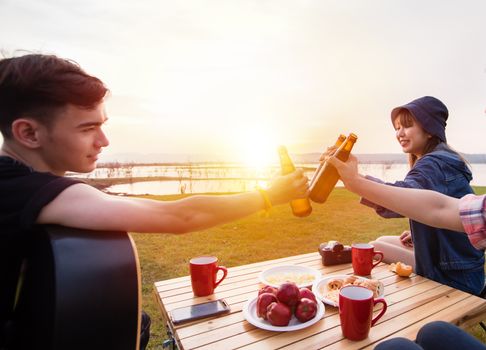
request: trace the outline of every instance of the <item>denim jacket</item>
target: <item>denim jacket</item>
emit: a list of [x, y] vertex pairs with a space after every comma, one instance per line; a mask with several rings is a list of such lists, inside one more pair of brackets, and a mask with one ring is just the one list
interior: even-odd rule
[[[436, 281], [473, 294], [479, 294], [484, 284], [484, 250], [478, 250], [474, 248], [465, 234], [453, 231], [431, 227], [410, 219], [410, 225], [414, 246], [416, 266], [416, 273]], [[473, 192], [469, 184], [472, 179], [472, 174], [464, 162], [459, 156], [446, 148], [440, 143], [432, 152], [419, 159], [408, 173], [403, 181], [388, 184], [393, 186], [434, 190], [443, 194], [457, 198]], [[401, 216], [362, 198], [362, 203], [374, 208], [379, 215], [386, 218], [401, 217]], [[382, 182], [382, 181], [368, 176], [371, 180]]]

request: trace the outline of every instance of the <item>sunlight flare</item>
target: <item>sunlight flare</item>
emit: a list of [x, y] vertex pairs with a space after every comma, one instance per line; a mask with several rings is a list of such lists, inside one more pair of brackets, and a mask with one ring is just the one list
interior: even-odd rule
[[274, 136], [271, 131], [261, 128], [255, 129], [240, 133], [239, 139], [237, 140], [239, 149], [241, 154], [241, 158], [244, 164], [249, 167], [262, 168], [272, 166], [278, 161], [277, 152], [277, 143]]

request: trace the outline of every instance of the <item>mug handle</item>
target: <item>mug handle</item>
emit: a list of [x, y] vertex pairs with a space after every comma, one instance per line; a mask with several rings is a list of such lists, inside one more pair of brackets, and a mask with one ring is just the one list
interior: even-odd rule
[[227, 268], [223, 266], [218, 266], [216, 269], [216, 273], [217, 275], [218, 271], [223, 271], [223, 276], [219, 279], [221, 280], [217, 281], [214, 285], [214, 289], [215, 288], [226, 278], [227, 274]]
[[379, 258], [377, 262], [373, 264], [372, 268], [376, 267], [383, 259], [384, 257], [383, 253], [380, 251], [374, 251], [373, 260], [377, 254], [378, 256], [379, 254]]
[[386, 301], [382, 298], [378, 298], [380, 299], [375, 299], [373, 300], [374, 306], [377, 304], [381, 303], [383, 306], [382, 310], [380, 312], [376, 317], [372, 319], [371, 326], [372, 328], [376, 322], [381, 318], [386, 311], [387, 309], [387, 305]]

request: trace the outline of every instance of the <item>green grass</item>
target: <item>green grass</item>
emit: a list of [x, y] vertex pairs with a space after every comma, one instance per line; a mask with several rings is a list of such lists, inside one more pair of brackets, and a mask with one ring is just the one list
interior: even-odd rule
[[[292, 215], [288, 205], [273, 208], [270, 217], [266, 218], [258, 214], [234, 222], [209, 229], [181, 235], [165, 234], [133, 234], [136, 243], [142, 268], [143, 307], [152, 317], [151, 339], [148, 349], [162, 349], [162, 342], [166, 335], [162, 318], [153, 293], [153, 282], [188, 275], [188, 262], [192, 257], [200, 255], [216, 255], [223, 266], [230, 267], [260, 261], [317, 251], [319, 244], [331, 240], [338, 240], [345, 244], [370, 241], [382, 235], [396, 235], [408, 228], [408, 219], [384, 219], [375, 214], [370, 208], [359, 204], [359, 197], [341, 188], [336, 188], [324, 204], [313, 204], [313, 212], [308, 218], [297, 218]], [[467, 330], [486, 343], [486, 337], [479, 325]], [[147, 196], [159, 200], [172, 200], [183, 196]], [[486, 193], [486, 187], [476, 187], [475, 191], [479, 194]]]
[[486, 192], [486, 186], [482, 186], [484, 187], [474, 187], [474, 189], [475, 193], [479, 195], [481, 194], [485, 194]]

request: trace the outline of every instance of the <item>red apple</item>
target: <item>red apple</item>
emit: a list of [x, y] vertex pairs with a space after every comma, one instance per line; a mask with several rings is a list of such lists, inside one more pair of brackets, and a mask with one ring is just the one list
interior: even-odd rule
[[308, 298], [302, 298], [298, 304], [295, 311], [295, 315], [297, 319], [301, 322], [306, 322], [310, 320], [316, 316], [317, 311], [317, 307], [318, 307], [316, 302]]
[[277, 288], [275, 288], [267, 285], [259, 289], [258, 294], [259, 295], [261, 295], [263, 293], [270, 293], [275, 295], [276, 297], [277, 293]]
[[263, 293], [258, 296], [256, 310], [257, 308], [257, 316], [264, 319], [267, 319], [267, 308], [271, 303], [276, 302], [278, 301], [275, 295], [270, 293]]
[[287, 326], [289, 323], [292, 316], [291, 308], [285, 304], [281, 302], [273, 302], [268, 306], [267, 311], [267, 318], [270, 323], [275, 326]]
[[317, 300], [313, 292], [307, 288], [301, 288], [300, 291], [300, 299], [305, 298], [311, 299], [317, 303]]
[[299, 302], [300, 298], [300, 293], [299, 289], [295, 283], [291, 282], [286, 282], [281, 285], [278, 289], [277, 294], [277, 299], [281, 302], [291, 307], [295, 305]]

